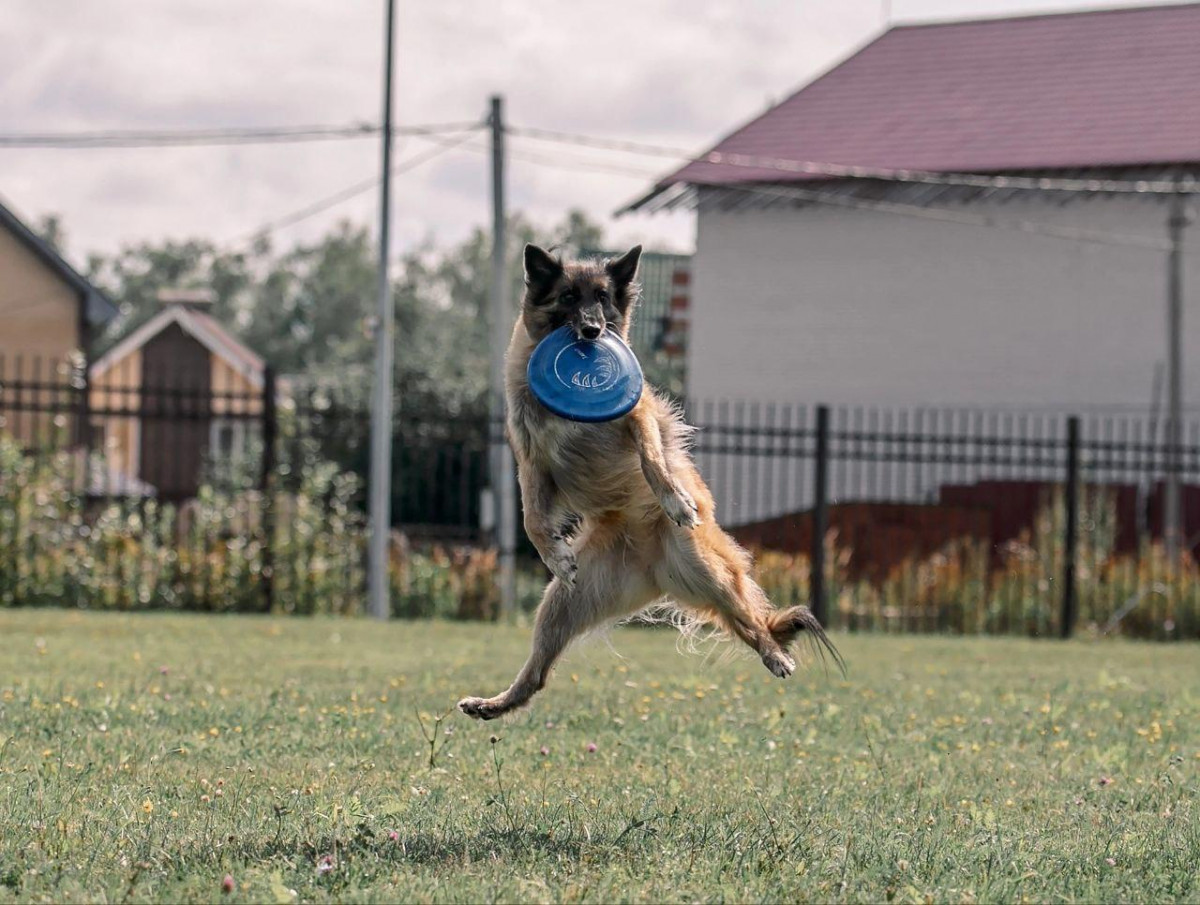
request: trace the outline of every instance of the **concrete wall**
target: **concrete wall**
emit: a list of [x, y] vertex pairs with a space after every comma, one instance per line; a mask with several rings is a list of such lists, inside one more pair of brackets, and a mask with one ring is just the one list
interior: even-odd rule
[[[1165, 358], [1165, 252], [1091, 244], [994, 228], [947, 223], [881, 212], [826, 208], [700, 213], [695, 261], [688, 394], [698, 400], [713, 398], [906, 405], [933, 404], [1089, 407], [1107, 405], [1144, 406], [1149, 404], [1155, 363]], [[962, 207], [965, 212], [1165, 239], [1166, 206], [1146, 199], [1089, 199], [1061, 207], [1039, 200]], [[1185, 360], [1200, 349], [1200, 226], [1188, 233], [1185, 318]], [[1185, 367], [1185, 397], [1200, 403], [1200, 365]]]
[[[1119, 406], [1137, 423], [1126, 427], [1149, 438], [1148, 415], [1156, 362], [1165, 362], [1166, 252], [1093, 244], [1015, 231], [826, 206], [772, 211], [700, 211], [694, 264], [688, 380], [695, 421], [721, 412], [705, 400], [872, 406], [894, 412], [940, 407], [1013, 409], [1024, 412], [1085, 414]], [[804, 509], [811, 504], [811, 460], [743, 455], [727, 451], [697, 456], [726, 524], [734, 525]], [[966, 213], [1166, 240], [1166, 205], [1153, 199], [1090, 199], [1060, 207], [1038, 199], [958, 208]], [[930, 499], [942, 482], [941, 471], [922, 467], [879, 466], [896, 474], [876, 485], [841, 478], [871, 469], [835, 461], [831, 468], [830, 496], [836, 500]], [[1185, 400], [1190, 423], [1200, 408], [1200, 229], [1198, 224], [1187, 233], [1184, 318]], [[954, 433], [969, 421], [927, 412], [920, 423]], [[994, 468], [955, 468], [953, 480], [964, 483], [998, 476]], [[750, 409], [730, 405], [725, 424]], [[1040, 478], [1062, 480], [1053, 468]], [[854, 416], [833, 414], [852, 427]]]

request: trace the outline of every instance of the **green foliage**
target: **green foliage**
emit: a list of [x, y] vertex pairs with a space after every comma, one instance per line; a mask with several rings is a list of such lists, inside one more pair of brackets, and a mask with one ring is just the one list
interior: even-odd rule
[[[1062, 491], [1052, 493], [1036, 515], [1032, 529], [994, 552], [986, 541], [969, 538], [956, 539], [928, 557], [910, 557], [873, 582], [855, 575], [850, 565], [854, 551], [839, 543], [835, 531], [825, 538], [832, 626], [843, 629], [877, 631], [919, 631], [1056, 636], [1060, 628], [1066, 513]], [[1164, 639], [1200, 639], [1200, 566], [1187, 554], [1171, 564], [1161, 544], [1145, 543], [1137, 553], [1118, 553], [1116, 502], [1112, 492], [1085, 487], [1080, 494], [1076, 584], [1079, 605], [1077, 630], [1114, 631], [1133, 637]], [[777, 606], [809, 602], [811, 564], [807, 555], [765, 551], [755, 558], [760, 581]]]
[[251, 253], [224, 250], [205, 239], [191, 239], [184, 241], [166, 240], [160, 243], [143, 242], [126, 248], [109, 258], [92, 254], [87, 265], [87, 277], [120, 305], [121, 316], [109, 324], [97, 340], [94, 351], [99, 354], [155, 315], [162, 308], [156, 294], [163, 289], [212, 289], [215, 298], [211, 310], [215, 317], [236, 331], [242, 328], [254, 308], [251, 292], [254, 282], [255, 263]]
[[451, 709], [460, 695], [496, 692], [508, 683], [528, 651], [528, 629], [435, 622], [382, 624], [365, 620], [11, 611], [3, 614], [6, 668], [0, 679], [0, 829], [7, 853], [0, 868], [0, 901], [211, 902], [614, 902], [1191, 902], [1200, 898], [1200, 711], [1193, 646], [866, 636], [835, 637], [850, 665], [847, 678], [813, 667], [782, 683], [750, 656], [681, 656], [671, 631], [616, 629], [610, 638], [620, 657], [595, 641], [572, 649], [527, 713], [498, 724], [474, 724]]
[[[180, 506], [161, 504], [152, 499], [87, 502], [78, 492], [83, 463], [70, 453], [29, 456], [0, 434], [0, 607], [54, 605], [83, 608], [258, 612], [268, 605], [263, 574], [269, 570], [274, 611], [297, 614], [356, 614], [364, 611], [366, 532], [359, 479], [321, 458], [314, 444], [304, 441], [278, 470], [269, 513], [251, 475], [234, 472], [214, 473], [195, 498]], [[413, 550], [399, 536], [390, 559], [394, 615], [407, 618], [496, 619], [499, 604], [493, 551], [466, 548]], [[536, 608], [544, 583], [542, 570], [528, 565], [518, 575], [519, 605], [524, 611]], [[105, 467], [99, 458], [90, 465], [96, 474]], [[273, 526], [269, 550], [264, 535]]]
[[[0, 606], [60, 605], [102, 609], [166, 609], [260, 611], [264, 606], [262, 576], [266, 565], [262, 500], [258, 491], [234, 483], [219, 490], [205, 484], [196, 498], [178, 507], [145, 500], [89, 501], [78, 493], [84, 463], [72, 453], [26, 455], [13, 443], [0, 435]], [[304, 613], [357, 611], [361, 594], [362, 518], [354, 507], [355, 481], [330, 465], [310, 463], [300, 471], [292, 491], [276, 497], [276, 535], [272, 545], [278, 610]], [[98, 460], [90, 464], [94, 474], [105, 466]]]
[[[339, 390], [343, 400], [365, 404], [370, 383], [377, 285], [374, 239], [368, 229], [343, 222], [321, 238], [278, 254], [266, 239], [241, 250], [229, 250], [204, 239], [135, 244], [110, 257], [92, 256], [88, 268], [89, 278], [121, 302], [122, 316], [99, 341], [97, 351], [102, 351], [160, 311], [157, 292], [169, 288], [211, 289], [215, 297], [212, 313], [282, 374], [295, 376], [298, 385], [314, 383]], [[487, 330], [491, 259], [490, 235], [478, 229], [457, 245], [438, 250], [430, 241], [402, 255], [392, 287], [396, 325], [396, 397], [402, 407], [450, 416], [482, 412], [486, 393], [489, 340]], [[526, 242], [575, 248], [600, 244], [602, 230], [579, 211], [571, 211], [559, 226], [540, 230], [519, 214], [511, 217], [509, 267], [515, 315], [522, 282], [521, 251]]]
[[[359, 478], [327, 460], [313, 440], [296, 441], [276, 474], [270, 520], [252, 474], [217, 474], [181, 509], [152, 500], [84, 503], [76, 492], [82, 464], [69, 454], [30, 457], [0, 436], [0, 605], [61, 605], [107, 609], [162, 609], [260, 611], [266, 606], [264, 572], [270, 567], [273, 607], [277, 612], [355, 614], [364, 608], [366, 529]], [[1032, 530], [994, 554], [984, 541], [957, 539], [929, 557], [909, 559], [873, 582], [854, 576], [850, 566], [853, 551], [839, 545], [833, 531], [826, 537], [832, 627], [868, 631], [919, 631], [1054, 636], [1060, 623], [1064, 512], [1061, 494], [1055, 494], [1039, 512]], [[1116, 553], [1116, 507], [1110, 493], [1082, 493], [1077, 578], [1080, 631], [1112, 630], [1129, 636], [1162, 639], [1200, 639], [1200, 570], [1188, 555], [1171, 564], [1160, 545], [1147, 545], [1136, 554]], [[391, 556], [393, 615], [405, 618], [497, 619], [499, 606], [495, 551], [466, 547], [414, 549], [397, 534]], [[810, 601], [811, 576], [808, 556], [766, 551], [756, 556], [757, 577], [777, 607]], [[545, 584], [545, 570], [530, 560], [518, 572], [518, 607], [523, 613], [535, 609]], [[274, 525], [270, 548], [264, 544], [267, 524]]]
[[61, 216], [57, 214], [47, 214], [40, 217], [32, 227], [32, 231], [52, 248], [61, 255], [65, 253], [66, 241], [66, 236]]

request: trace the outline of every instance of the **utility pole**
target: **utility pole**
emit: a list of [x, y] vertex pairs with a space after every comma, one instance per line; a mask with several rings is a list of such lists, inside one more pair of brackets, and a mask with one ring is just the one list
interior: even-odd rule
[[370, 614], [379, 620], [390, 617], [389, 568], [389, 545], [391, 514], [392, 405], [393, 391], [394, 317], [389, 281], [390, 183], [392, 132], [392, 89], [394, 0], [386, 0], [386, 10], [379, 238], [377, 290], [376, 359], [372, 405], [369, 514], [370, 528], [368, 563], [368, 601]]
[[515, 519], [516, 515], [513, 458], [503, 430], [505, 412], [504, 357], [508, 345], [511, 315], [510, 292], [506, 252], [506, 217], [504, 191], [504, 143], [503, 98], [494, 95], [491, 99], [489, 120], [492, 142], [492, 265], [490, 295], [490, 398], [488, 431], [491, 473], [490, 480], [499, 564], [499, 583], [501, 595], [501, 615], [507, 618], [514, 614], [515, 607]]
[[1172, 195], [1168, 224], [1170, 247], [1168, 258], [1168, 312], [1167, 317], [1168, 369], [1167, 468], [1164, 508], [1164, 538], [1169, 559], [1172, 564], [1176, 563], [1182, 545], [1181, 502], [1182, 414], [1183, 410], [1182, 389], [1182, 353], [1183, 237], [1188, 221], [1186, 202], [1188, 195], [1181, 190]]

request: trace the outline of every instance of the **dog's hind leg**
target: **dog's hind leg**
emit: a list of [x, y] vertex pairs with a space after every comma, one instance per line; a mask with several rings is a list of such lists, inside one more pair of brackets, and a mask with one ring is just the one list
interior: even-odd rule
[[766, 595], [749, 574], [750, 559], [747, 553], [713, 523], [702, 525], [693, 535], [671, 528], [664, 541], [664, 556], [653, 572], [661, 590], [686, 608], [720, 624], [758, 653], [763, 663], [774, 675], [783, 678], [791, 675], [797, 665], [785, 647], [794, 635], [789, 627], [775, 626], [777, 614]]
[[470, 716], [489, 721], [523, 705], [545, 685], [553, 664], [574, 638], [590, 630], [641, 609], [657, 596], [651, 582], [638, 569], [626, 569], [620, 547], [612, 547], [592, 538], [584, 543], [577, 557], [579, 566], [574, 585], [570, 588], [557, 576], [550, 582], [536, 615], [532, 652], [510, 688], [492, 698], [467, 697], [458, 703], [459, 710]]

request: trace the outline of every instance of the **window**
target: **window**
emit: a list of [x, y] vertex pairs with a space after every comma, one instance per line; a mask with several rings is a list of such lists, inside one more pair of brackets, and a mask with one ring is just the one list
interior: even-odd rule
[[257, 421], [243, 418], [213, 418], [211, 422], [209, 442], [209, 457], [215, 463], [238, 463], [248, 457], [259, 433], [259, 425]]

